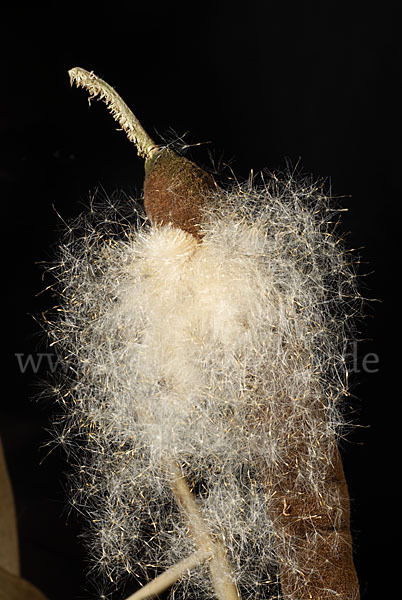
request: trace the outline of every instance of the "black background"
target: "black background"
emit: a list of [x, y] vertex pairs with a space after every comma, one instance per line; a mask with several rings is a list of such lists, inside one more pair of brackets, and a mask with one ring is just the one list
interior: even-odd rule
[[52, 302], [51, 296], [39, 293], [46, 285], [39, 262], [52, 259], [62, 226], [57, 212], [67, 219], [81, 212], [90, 192], [101, 186], [108, 194], [117, 188], [140, 198], [144, 165], [101, 103], [93, 102], [89, 110], [86, 92], [70, 88], [67, 70], [76, 65], [92, 70], [115, 87], [155, 139], [186, 135], [187, 143], [209, 142], [190, 149], [189, 157], [202, 165], [229, 164], [240, 180], [265, 168], [283, 170], [287, 160], [304, 172], [328, 178], [328, 185], [349, 211], [343, 215], [342, 231], [349, 232], [348, 243], [361, 256], [362, 294], [381, 301], [368, 303], [356, 355], [351, 399], [358, 426], [342, 448], [352, 502], [352, 526], [355, 542], [355, 558], [364, 599], [394, 597], [399, 574], [396, 561], [402, 491], [398, 485], [400, 400], [397, 384], [399, 370], [399, 262], [396, 258], [400, 219], [397, 151], [401, 141], [396, 131], [400, 66], [396, 58], [395, 12], [391, 3], [339, 2], [218, 2], [33, 3], [28, 6], [16, 5], [3, 11], [1, 65], [0, 162], [3, 227], [4, 360], [0, 426], [16, 498], [19, 525], [23, 576], [39, 587], [52, 600], [76, 600], [93, 596], [84, 574], [85, 560], [77, 536], [81, 528], [74, 515], [68, 516], [63, 474], [66, 469], [63, 453], [55, 451], [46, 458], [47, 428], [55, 407], [40, 395], [40, 380], [47, 376], [45, 359], [36, 375], [31, 367], [22, 372], [16, 356], [50, 352], [36, 319]]

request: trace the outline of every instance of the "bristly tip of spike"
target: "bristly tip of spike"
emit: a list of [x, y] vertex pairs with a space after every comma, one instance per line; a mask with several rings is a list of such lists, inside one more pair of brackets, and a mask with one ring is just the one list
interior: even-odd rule
[[77, 67], [69, 70], [70, 84], [87, 89], [90, 99], [96, 97], [104, 101], [111, 114], [125, 132], [129, 140], [135, 144], [138, 154], [145, 159], [144, 206], [148, 217], [154, 225], [172, 224], [194, 235], [197, 239], [201, 239], [200, 227], [202, 208], [218, 190], [217, 184], [212, 176], [193, 162], [178, 155], [170, 149], [157, 145], [143, 128], [137, 118], [113, 88], [91, 71]]

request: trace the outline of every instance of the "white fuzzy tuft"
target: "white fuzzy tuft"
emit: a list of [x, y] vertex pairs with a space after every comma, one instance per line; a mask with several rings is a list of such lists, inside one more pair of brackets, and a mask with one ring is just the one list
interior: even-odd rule
[[[324, 505], [335, 506], [340, 500], [330, 496], [325, 483], [341, 419], [339, 403], [346, 391], [345, 329], [356, 298], [353, 272], [330, 223], [334, 213], [320, 189], [307, 183], [279, 182], [275, 179], [261, 190], [241, 185], [221, 195], [206, 216], [202, 242], [198, 243], [191, 235], [173, 227], [121, 226], [121, 232], [111, 232], [109, 215], [105, 231], [101, 223], [85, 226], [83, 235], [64, 244], [58, 272], [62, 291], [62, 312], [52, 331], [61, 355], [69, 360], [71, 378], [60, 396], [67, 409], [62, 431], [70, 433], [72, 451], [79, 475], [72, 502], [87, 511], [91, 524], [91, 546], [95, 566], [106, 572], [110, 580], [118, 583], [125, 571], [143, 580], [195, 551], [188, 527], [173, 499], [163, 465], [167, 457], [177, 461], [195, 495], [210, 532], [224, 542], [243, 600], [276, 597], [278, 531], [270, 509], [282, 477], [298, 462], [298, 489], [322, 498]], [[170, 597], [213, 598], [202, 566], [172, 588]], [[286, 559], [296, 572], [299, 567], [291, 548]], [[297, 454], [301, 439], [304, 453]]]

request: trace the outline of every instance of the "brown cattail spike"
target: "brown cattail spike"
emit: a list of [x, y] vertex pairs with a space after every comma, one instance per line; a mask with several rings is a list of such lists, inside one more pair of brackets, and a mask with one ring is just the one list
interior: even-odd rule
[[145, 167], [146, 174], [144, 186], [144, 204], [146, 212], [153, 224], [161, 225], [170, 223], [194, 235], [198, 240], [201, 236], [200, 229], [201, 211], [206, 202], [217, 192], [218, 187], [211, 175], [191, 161], [178, 155], [168, 148], [163, 148], [146, 160]]

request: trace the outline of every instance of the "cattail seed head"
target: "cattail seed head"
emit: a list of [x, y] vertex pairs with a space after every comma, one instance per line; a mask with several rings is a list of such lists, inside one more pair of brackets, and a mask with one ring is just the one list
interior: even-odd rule
[[[337, 507], [340, 499], [327, 485], [340, 425], [346, 377], [344, 358], [349, 323], [357, 297], [353, 267], [331, 225], [334, 213], [329, 200], [313, 182], [274, 178], [260, 188], [239, 185], [216, 195], [210, 204], [210, 187], [200, 212], [201, 243], [189, 232], [173, 225], [151, 225], [138, 213], [138, 226], [101, 211], [97, 223], [94, 209], [81, 227], [82, 236], [70, 238], [61, 248], [58, 271], [61, 310], [51, 332], [61, 357], [69, 357], [71, 374], [62, 393], [62, 403], [68, 406], [63, 427], [78, 444], [73, 460], [79, 473], [72, 499], [91, 519], [90, 545], [95, 567], [117, 582], [126, 574], [143, 579], [154, 576], [154, 569], [140, 565], [168, 567], [197, 550], [172, 495], [164, 461], [167, 456], [179, 464], [195, 496], [212, 538], [223, 540], [243, 600], [275, 597], [278, 565], [276, 520], [278, 491], [286, 488], [288, 475], [297, 465], [299, 493], [321, 498], [323, 506]], [[172, 599], [181, 592], [197, 599], [212, 597], [203, 565], [171, 589]], [[301, 570], [292, 547], [285, 558], [292, 569]]]
[[[124, 209], [93, 211], [80, 222], [81, 236], [71, 234], [61, 247], [59, 262], [52, 268], [59, 282], [60, 306], [49, 332], [62, 360], [68, 360], [66, 383], [60, 390], [60, 402], [66, 409], [59, 436], [66, 440], [77, 473], [71, 502], [88, 515], [91, 524], [89, 540], [94, 567], [118, 586], [125, 575], [145, 581], [167, 567], [171, 584], [174, 565], [194, 564], [197, 568], [172, 586], [169, 597], [257, 600], [279, 598], [278, 573], [286, 600], [311, 598], [356, 600], [358, 592], [349, 548], [347, 491], [336, 443], [342, 424], [342, 401], [347, 392], [346, 345], [359, 298], [352, 265], [331, 221], [336, 212], [320, 186], [308, 180], [273, 176], [259, 187], [239, 184], [220, 190], [211, 175], [171, 149], [157, 147], [113, 89], [91, 72], [73, 68], [70, 79], [101, 98], [145, 159], [144, 214], [138, 209], [123, 220]], [[340, 556], [343, 562], [339, 574], [331, 561]]]

